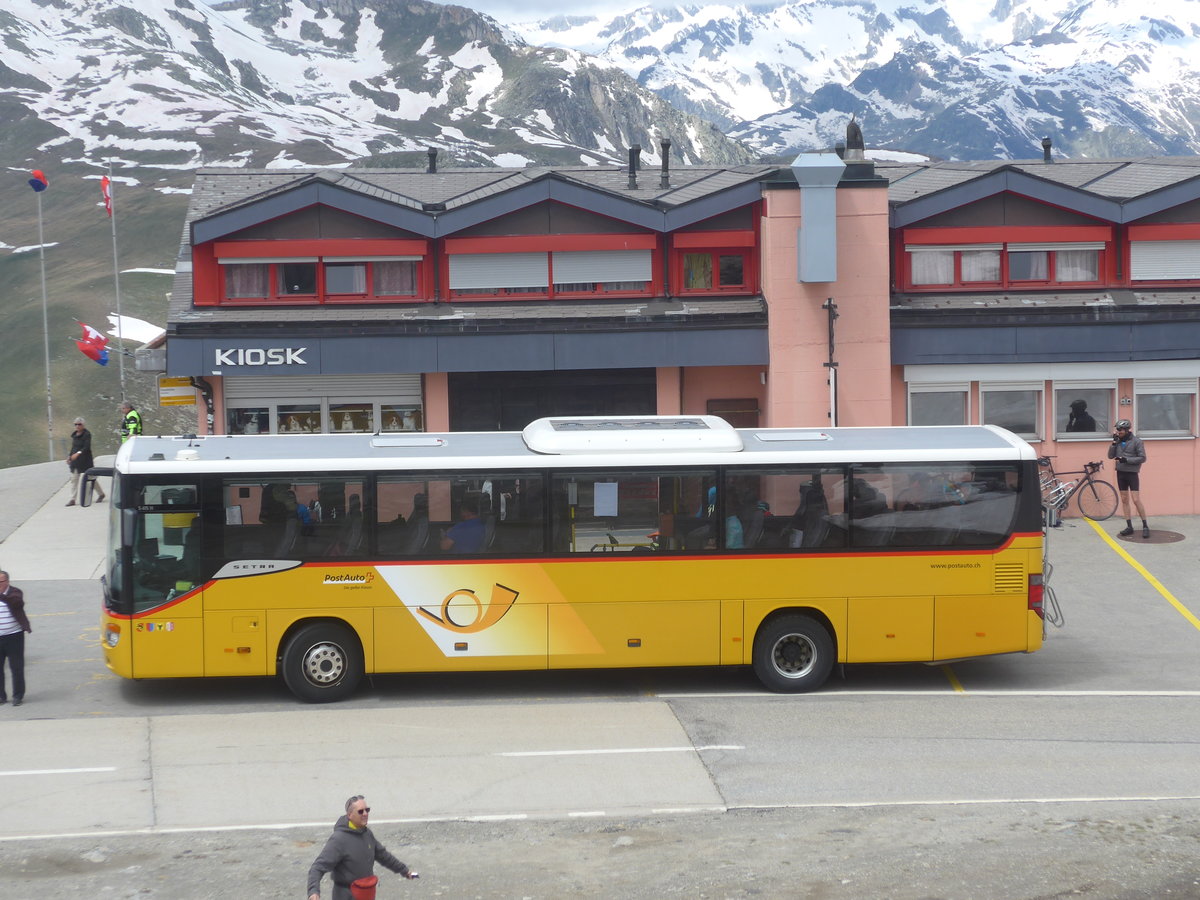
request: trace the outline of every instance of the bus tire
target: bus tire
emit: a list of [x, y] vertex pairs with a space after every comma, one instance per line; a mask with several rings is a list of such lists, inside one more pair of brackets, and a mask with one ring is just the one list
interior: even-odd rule
[[316, 703], [339, 701], [351, 695], [358, 685], [364, 673], [364, 659], [360, 642], [352, 630], [340, 623], [316, 622], [301, 627], [288, 640], [281, 656], [281, 668], [284, 681], [293, 694], [305, 702]]
[[755, 638], [753, 653], [753, 667], [756, 675], [765, 687], [773, 691], [783, 693], [798, 693], [817, 689], [827, 680], [835, 660], [834, 644], [826, 628], [810, 616], [799, 614], [790, 614], [770, 620], [760, 628]]

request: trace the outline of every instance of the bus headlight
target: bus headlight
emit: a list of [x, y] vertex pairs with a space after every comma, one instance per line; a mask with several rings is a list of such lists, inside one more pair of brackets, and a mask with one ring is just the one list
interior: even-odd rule
[[119, 625], [109, 623], [105, 628], [104, 642], [108, 648], [115, 648], [119, 642], [121, 630]]

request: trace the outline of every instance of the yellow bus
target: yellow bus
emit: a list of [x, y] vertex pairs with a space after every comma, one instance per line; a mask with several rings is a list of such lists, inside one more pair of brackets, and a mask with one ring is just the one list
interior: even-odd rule
[[518, 433], [367, 434], [135, 437], [121, 447], [112, 470], [110, 537], [103, 586], [102, 642], [108, 668], [126, 678], [280, 675], [296, 696], [310, 703], [345, 699], [367, 673], [683, 666], [750, 666], [767, 689], [789, 692], [817, 689], [836, 663], [935, 662], [1040, 649], [1043, 638], [1043, 539], [1036, 455], [1028, 443], [996, 427], [737, 429], [709, 415], [539, 419]]

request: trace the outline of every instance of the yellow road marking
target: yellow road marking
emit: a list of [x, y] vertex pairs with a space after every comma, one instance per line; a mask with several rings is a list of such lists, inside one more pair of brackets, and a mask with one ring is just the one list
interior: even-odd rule
[[965, 693], [965, 690], [962, 685], [953, 672], [950, 666], [944, 664], [941, 669], [948, 679], [954, 691], [961, 693]]
[[1132, 567], [1140, 574], [1186, 619], [1198, 630], [1200, 630], [1200, 619], [1183, 604], [1121, 546], [1095, 521], [1086, 518], [1084, 519], [1108, 545]]

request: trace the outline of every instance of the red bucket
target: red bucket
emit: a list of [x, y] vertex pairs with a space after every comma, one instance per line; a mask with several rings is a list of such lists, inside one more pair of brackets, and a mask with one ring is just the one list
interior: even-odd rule
[[379, 880], [377, 876], [372, 875], [366, 877], [360, 878], [352, 882], [350, 886], [351, 893], [354, 900], [375, 900], [376, 894], [376, 888]]

